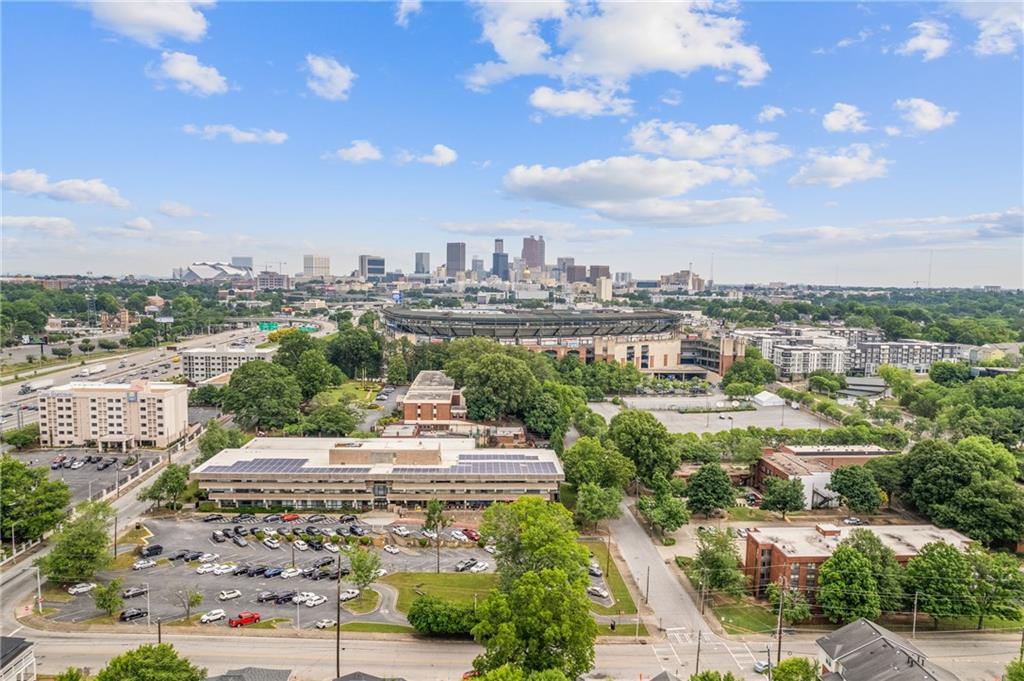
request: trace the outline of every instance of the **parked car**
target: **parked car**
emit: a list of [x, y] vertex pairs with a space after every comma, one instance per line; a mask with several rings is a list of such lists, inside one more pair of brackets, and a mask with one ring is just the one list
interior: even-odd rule
[[470, 568], [470, 572], [475, 573], [480, 573], [485, 571], [490, 568], [488, 562], [478, 562]]
[[317, 539], [313, 539], [308, 542], [308, 547], [315, 551], [322, 551], [324, 547], [324, 542]]
[[455, 572], [464, 572], [468, 570], [478, 563], [477, 559], [473, 558], [467, 558], [458, 562], [455, 567]]
[[130, 587], [122, 591], [122, 599], [128, 599], [138, 597], [147, 594], [149, 590], [147, 586], [144, 585], [140, 586], [136, 586]]
[[261, 619], [260, 613], [249, 611], [242, 611], [234, 618], [229, 619], [228, 623], [230, 627], [235, 628], [249, 624], [259, 623]]
[[199, 622], [203, 624], [210, 623], [226, 618], [226, 612], [222, 609], [215, 609], [201, 615]]
[[263, 540], [263, 544], [270, 549], [276, 549], [280, 548], [280, 541], [272, 537], [268, 537]]
[[216, 530], [211, 533], [211, 538], [214, 542], [219, 543], [223, 543], [227, 541], [227, 540], [222, 531]]
[[292, 513], [282, 514], [281, 519], [284, 522], [295, 522], [301, 520], [301, 516], [298, 514]]
[[279, 605], [284, 604], [292, 603], [294, 598], [298, 593], [294, 591], [288, 591], [279, 594], [275, 600], [275, 603]]
[[230, 600], [241, 597], [241, 592], [236, 589], [232, 589], [228, 590], [223, 590], [219, 593], [217, 597], [219, 601], [225, 601]]
[[248, 564], [243, 564], [233, 568], [231, 575], [235, 576], [239, 576], [248, 573], [248, 571], [252, 566]]
[[771, 667], [770, 663], [762, 661], [755, 661], [753, 667], [753, 672], [763, 674], [769, 671]]
[[300, 592], [294, 596], [292, 600], [294, 604], [301, 604], [306, 603], [309, 599], [314, 598], [318, 595], [311, 592]]
[[144, 609], [134, 608], [129, 608], [122, 611], [119, 616], [119, 620], [123, 622], [132, 621], [136, 619], [148, 617], [148, 611]]
[[264, 517], [264, 521], [270, 523], [280, 522], [282, 517], [280, 514], [272, 514]]
[[331, 542], [329, 542], [324, 545], [324, 549], [331, 553], [337, 554], [339, 551], [337, 545]]
[[204, 552], [200, 551], [190, 551], [184, 559], [187, 562], [192, 562], [196, 561], [204, 555]]
[[607, 590], [601, 587], [597, 586], [589, 586], [587, 589], [587, 593], [592, 596], [600, 598], [608, 598], [609, 594]]
[[328, 619], [324, 618], [317, 621], [314, 626], [320, 630], [333, 628], [337, 625], [337, 621], [333, 619]]
[[315, 560], [312, 564], [313, 567], [318, 568], [335, 563], [334, 559], [327, 557], [323, 557]]
[[156, 561], [148, 558], [144, 558], [137, 561], [133, 564], [132, 569], [137, 571], [150, 568], [156, 566]]
[[146, 546], [140, 551], [140, 555], [145, 558], [149, 558], [158, 555], [162, 554], [163, 549], [162, 545], [156, 544]]
[[256, 602], [260, 603], [274, 601], [278, 598], [278, 594], [276, 592], [266, 591], [258, 593], [256, 598]]
[[294, 568], [288, 568], [283, 570], [279, 576], [283, 579], [288, 579], [297, 576], [301, 574], [301, 570]]
[[239, 547], [244, 547], [248, 546], [248, 541], [240, 536], [237, 535], [232, 538], [232, 542]]
[[377, 579], [384, 577], [388, 574], [388, 570], [384, 568], [378, 568], [374, 573], [374, 578]]
[[412, 534], [410, 530], [404, 526], [398, 526], [394, 528], [393, 527], [392, 532], [396, 535], [402, 537], [406, 537]]
[[347, 514], [339, 517], [339, 522], [345, 523], [356, 522], [357, 519], [355, 515]]
[[592, 564], [588, 567], [588, 572], [591, 576], [598, 577], [603, 577], [603, 572], [600, 567]]
[[496, 552], [496, 546], [489, 544], [484, 547], [484, 551], [485, 551], [493, 556]]
[[469, 540], [474, 542], [479, 541], [480, 535], [477, 531], [469, 528], [463, 528], [462, 532]]
[[397, 554], [401, 551], [399, 549], [396, 545], [388, 544], [383, 547], [385, 551], [391, 554]]
[[342, 591], [339, 595], [339, 601], [345, 602], [356, 598], [360, 595], [360, 590], [356, 589], [347, 589]]
[[213, 563], [202, 563], [195, 571], [195, 573], [200, 575], [205, 574], [213, 573], [217, 566], [217, 564]]
[[324, 522], [328, 519], [325, 515], [321, 514], [315, 514], [307, 517], [307, 522], [314, 523], [319, 523]]
[[240, 513], [232, 517], [232, 522], [241, 522], [250, 521], [255, 519], [255, 515], [251, 513]]
[[251, 577], [260, 576], [264, 574], [267, 569], [267, 566], [261, 565], [252, 566], [247, 569], [246, 575], [251, 578]]
[[95, 583], [78, 583], [68, 588], [67, 591], [70, 595], [77, 595], [87, 593], [98, 587]]
[[228, 538], [232, 538], [236, 536], [234, 529], [229, 527], [230, 528], [225, 528], [222, 530], [222, 534], [226, 537]]
[[214, 562], [219, 558], [219, 554], [213, 553], [204, 553], [199, 559], [199, 563], [210, 563]]
[[306, 542], [300, 539], [293, 541], [293, 545], [295, 549], [301, 551], [305, 551], [309, 548]]
[[431, 529], [425, 529], [420, 533], [425, 537], [434, 541], [437, 537], [437, 532]]
[[84, 467], [85, 463], [82, 459], [77, 461], [73, 462], [70, 467], [71, 470], [77, 470], [83, 467]]
[[307, 607], [314, 607], [326, 603], [328, 599], [321, 595], [315, 595], [314, 597], [307, 599], [305, 603]]
[[270, 578], [278, 576], [283, 572], [283, 568], [279, 567], [270, 567], [266, 569], [263, 576], [267, 578]]
[[243, 537], [249, 535], [249, 530], [244, 527], [239, 525], [233, 528], [235, 536]]
[[222, 575], [231, 574], [235, 569], [235, 565], [230, 563], [224, 564], [215, 565], [213, 572], [213, 574], [218, 576]]
[[213, 513], [208, 515], [203, 518], [203, 522], [219, 522], [225, 520], [225, 516], [221, 514]]
[[365, 529], [357, 525], [353, 525], [350, 529], [350, 533], [355, 536], [360, 537], [365, 536], [367, 533]]
[[461, 542], [469, 541], [468, 540], [467, 536], [460, 530], [456, 529], [451, 532], [451, 537], [455, 540]]

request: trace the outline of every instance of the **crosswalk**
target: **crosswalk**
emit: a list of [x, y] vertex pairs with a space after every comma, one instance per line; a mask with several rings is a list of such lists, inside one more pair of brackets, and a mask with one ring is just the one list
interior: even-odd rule
[[731, 658], [737, 669], [741, 678], [748, 675], [752, 678], [757, 678], [752, 672], [754, 663], [759, 659], [767, 659], [763, 649], [759, 650], [757, 644], [725, 640], [708, 631], [695, 632], [686, 627], [666, 628], [665, 639], [650, 643], [651, 648], [662, 670], [680, 674], [685, 678], [695, 668], [699, 634], [701, 656], [702, 660], [718, 659], [727, 660]]

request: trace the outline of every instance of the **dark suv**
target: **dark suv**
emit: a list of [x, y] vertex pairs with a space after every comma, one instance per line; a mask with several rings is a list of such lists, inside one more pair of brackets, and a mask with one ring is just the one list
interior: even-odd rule
[[467, 558], [458, 562], [455, 567], [455, 572], [464, 572], [472, 567], [478, 563], [477, 559], [473, 558]]
[[148, 611], [144, 609], [132, 608], [128, 608], [120, 613], [119, 620], [123, 622], [126, 622], [141, 618], [147, 617]]

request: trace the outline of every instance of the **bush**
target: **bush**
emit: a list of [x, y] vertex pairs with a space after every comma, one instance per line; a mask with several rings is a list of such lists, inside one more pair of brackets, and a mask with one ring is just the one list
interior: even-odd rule
[[213, 512], [216, 508], [215, 502], [211, 501], [202, 501], [197, 504], [197, 510], [201, 512]]
[[623, 399], [619, 396], [614, 396], [611, 400], [613, 404], [620, 406], [623, 404]]
[[672, 546], [676, 544], [676, 539], [672, 537], [666, 536], [662, 538], [662, 542], [664, 546]]
[[17, 449], [25, 449], [38, 445], [40, 432], [38, 423], [33, 423], [21, 428], [13, 429], [3, 434], [2, 439], [3, 442], [11, 445]]
[[418, 543], [419, 547], [423, 548], [427, 547], [429, 543], [428, 539], [422, 537], [418, 539]]
[[433, 596], [421, 596], [414, 601], [408, 612], [408, 621], [420, 634], [444, 636], [469, 636], [472, 629], [477, 624], [477, 619], [473, 604], [462, 604], [444, 600]]
[[368, 536], [363, 536], [359, 538], [359, 543], [362, 545], [367, 546], [371, 544], [372, 543], [372, 539]]

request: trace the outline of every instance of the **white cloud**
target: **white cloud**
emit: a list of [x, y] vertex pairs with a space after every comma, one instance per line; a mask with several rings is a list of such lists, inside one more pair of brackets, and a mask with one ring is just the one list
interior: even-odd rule
[[47, 175], [32, 169], [26, 169], [0, 175], [0, 184], [4, 188], [17, 193], [47, 197], [56, 200], [77, 203], [101, 203], [117, 208], [128, 208], [131, 204], [122, 197], [117, 189], [109, 186], [99, 179], [70, 179], [51, 183]]
[[759, 198], [732, 198], [717, 200], [682, 200], [674, 197], [713, 182], [733, 180], [743, 172], [690, 160], [650, 159], [638, 156], [590, 160], [567, 168], [519, 165], [510, 170], [504, 178], [504, 186], [511, 194], [564, 206], [592, 209], [599, 216], [618, 221], [650, 223], [654, 225], [680, 227], [776, 219], [780, 215]]
[[902, 134], [902, 130], [896, 126], [885, 126], [884, 131], [888, 136], [898, 136]]
[[434, 165], [440, 167], [449, 165], [457, 161], [458, 155], [456, 151], [442, 144], [434, 144], [431, 154], [416, 155], [406, 151], [400, 152], [397, 159], [399, 163], [405, 163], [414, 161]]
[[833, 109], [823, 117], [822, 123], [824, 128], [830, 132], [864, 132], [870, 129], [866, 124], [865, 114], [853, 105], [839, 102], [834, 104]]
[[144, 217], [140, 216], [126, 221], [120, 225], [115, 227], [100, 227], [92, 230], [93, 233], [131, 239], [138, 238], [148, 238], [154, 235], [152, 222]]
[[342, 101], [347, 100], [351, 88], [357, 76], [349, 66], [342, 65], [332, 57], [306, 54], [306, 62], [310, 75], [307, 81], [307, 86], [313, 93], [322, 98], [334, 101]]
[[133, 0], [126, 2], [90, 2], [84, 5], [91, 12], [96, 23], [107, 29], [130, 38], [149, 47], [159, 47], [164, 38], [173, 38], [189, 42], [197, 42], [205, 36], [207, 29], [206, 18], [199, 9], [213, 7], [215, 3], [209, 0], [182, 0], [168, 1]]
[[142, 233], [151, 231], [153, 228], [151, 221], [144, 217], [140, 216], [127, 221], [122, 226], [127, 230]]
[[683, 100], [682, 93], [677, 89], [672, 88], [668, 90], [661, 96], [660, 101], [665, 104], [671, 106], [678, 106]]
[[895, 53], [906, 56], [911, 56], [917, 52], [922, 53], [922, 61], [929, 61], [941, 57], [948, 51], [952, 44], [949, 35], [948, 27], [945, 23], [935, 20], [923, 20], [911, 24], [910, 28], [917, 33], [897, 49]]
[[146, 72], [149, 77], [158, 80], [173, 80], [176, 88], [185, 93], [204, 97], [215, 94], [222, 94], [228, 91], [228, 85], [226, 80], [215, 67], [202, 64], [195, 55], [179, 52], [164, 51], [161, 55], [161, 63], [157, 66], [151, 66], [147, 68]]
[[199, 217], [199, 213], [190, 206], [186, 204], [170, 200], [166, 200], [159, 203], [158, 211], [162, 214], [170, 217], [181, 218]]
[[422, 4], [421, 0], [400, 0], [397, 5], [395, 23], [402, 27], [407, 27], [409, 18], [413, 14], [419, 13], [422, 9]]
[[786, 116], [785, 110], [777, 106], [771, 105], [767, 105], [762, 108], [757, 117], [758, 122], [764, 123], [773, 121], [778, 118]]
[[837, 188], [853, 182], [883, 177], [886, 175], [889, 160], [873, 156], [872, 148], [865, 144], [854, 144], [847, 147], [838, 149], [836, 155], [828, 155], [820, 150], [812, 150], [809, 155], [810, 163], [801, 167], [797, 173], [788, 182], [793, 185], [825, 185], [833, 188]]
[[592, 241], [609, 240], [632, 235], [632, 230], [625, 228], [591, 228], [581, 227], [571, 222], [556, 221], [537, 219], [510, 219], [484, 222], [445, 222], [440, 225], [441, 229], [451, 233], [484, 236], [507, 234], [541, 234], [550, 239], [569, 241]]
[[0, 217], [0, 224], [5, 230], [10, 229], [22, 230], [28, 232], [37, 233], [52, 237], [67, 237], [76, 233], [76, 228], [72, 221], [63, 217], [23, 216], [5, 216]]
[[770, 165], [793, 155], [787, 147], [773, 143], [777, 137], [776, 133], [760, 131], [750, 132], [743, 130], [740, 126], [727, 124], [712, 125], [702, 129], [693, 124], [665, 122], [656, 119], [636, 125], [629, 133], [633, 149], [647, 153], [672, 156], [677, 158], [708, 159], [732, 164], [761, 166]]
[[954, 111], [948, 111], [930, 101], [920, 98], [908, 98], [895, 101], [894, 108], [903, 112], [901, 117], [918, 131], [932, 131], [950, 125], [955, 122], [959, 114]]
[[846, 37], [839, 40], [836, 44], [836, 48], [845, 48], [866, 41], [873, 33], [868, 29], [861, 29], [855, 37]]
[[1006, 55], [1015, 53], [1024, 39], [1024, 6], [1018, 2], [961, 2], [953, 4], [954, 9], [964, 17], [975, 22], [979, 30], [979, 35], [972, 48], [976, 53], [984, 56], [1001, 54]]
[[367, 140], [353, 140], [348, 147], [343, 147], [324, 155], [324, 159], [335, 159], [355, 163], [380, 160], [382, 155], [379, 149]]
[[288, 139], [287, 133], [270, 129], [264, 130], [254, 128], [243, 130], [229, 124], [207, 125], [200, 127], [190, 124], [183, 126], [183, 131], [188, 134], [200, 136], [202, 139], [213, 140], [222, 135], [226, 136], [235, 144], [251, 143], [280, 144]]
[[603, 115], [626, 115], [631, 113], [633, 100], [616, 97], [613, 91], [597, 91], [585, 89], [569, 89], [557, 91], [547, 86], [541, 86], [534, 90], [529, 99], [531, 105], [555, 116], [578, 116], [584, 118]]
[[[491, 44], [498, 59], [476, 65], [465, 78], [469, 88], [480, 91], [505, 80], [526, 75], [546, 76], [557, 79], [570, 91], [588, 90], [609, 100], [628, 90], [630, 80], [636, 75], [664, 71], [682, 76], [704, 68], [717, 69], [721, 75], [734, 74], [741, 86], [760, 84], [770, 69], [757, 46], [742, 41], [744, 23], [729, 13], [732, 5], [703, 3], [664, 3], [646, 4], [611, 2], [573, 3], [560, 1], [525, 3], [478, 3], [478, 15], [483, 27], [483, 40]], [[592, 108], [576, 108], [589, 116]]]

